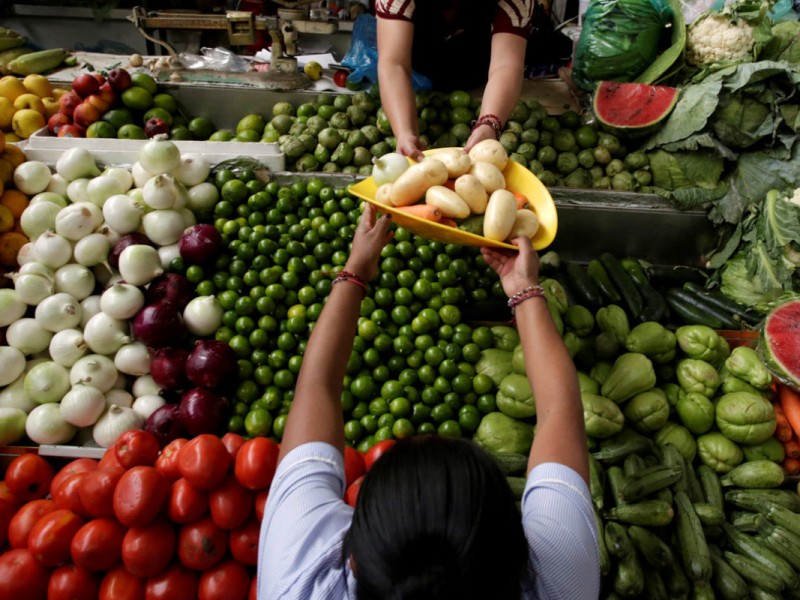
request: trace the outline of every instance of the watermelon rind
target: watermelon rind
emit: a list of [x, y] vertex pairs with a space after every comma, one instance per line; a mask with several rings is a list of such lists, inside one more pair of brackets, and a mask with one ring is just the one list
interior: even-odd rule
[[637, 137], [651, 133], [662, 125], [673, 109], [678, 99], [680, 90], [674, 87], [627, 82], [601, 81], [593, 93], [592, 106], [593, 112], [599, 123], [606, 129], [616, 134], [631, 137]]
[[773, 309], [764, 320], [758, 347], [762, 359], [767, 367], [779, 381], [800, 391], [800, 300], [790, 300]]

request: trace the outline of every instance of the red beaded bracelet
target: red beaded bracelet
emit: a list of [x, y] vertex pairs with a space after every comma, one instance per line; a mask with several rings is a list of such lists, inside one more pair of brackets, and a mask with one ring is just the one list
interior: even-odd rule
[[512, 295], [507, 302], [508, 307], [511, 309], [512, 317], [515, 313], [516, 307], [525, 300], [535, 297], [544, 297], [544, 289], [538, 285], [533, 285], [527, 287]]
[[359, 276], [353, 273], [343, 270], [342, 269], [332, 281], [332, 286], [340, 282], [344, 281], [348, 281], [357, 285], [362, 288], [362, 297], [366, 296], [367, 290], [367, 286], [365, 281]]
[[482, 115], [474, 121], [472, 129], [473, 130], [482, 125], [487, 125], [491, 127], [494, 132], [496, 140], [500, 138], [502, 127], [502, 122], [497, 115], [487, 113], [487, 114]]

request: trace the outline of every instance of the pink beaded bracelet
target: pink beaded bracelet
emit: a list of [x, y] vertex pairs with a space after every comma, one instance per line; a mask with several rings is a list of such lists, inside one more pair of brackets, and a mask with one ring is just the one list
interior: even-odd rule
[[513, 317], [515, 310], [518, 305], [529, 298], [538, 297], [544, 297], [544, 289], [538, 285], [533, 285], [522, 289], [511, 296], [508, 301], [507, 304], [511, 311]]
[[487, 125], [491, 127], [494, 132], [496, 140], [500, 138], [502, 127], [502, 123], [500, 119], [497, 115], [487, 113], [478, 117], [473, 123], [472, 130], [473, 130], [482, 125]]
[[342, 269], [332, 281], [332, 286], [343, 281], [348, 281], [357, 285], [362, 289], [362, 297], [366, 296], [367, 290], [367, 286], [365, 281], [359, 276], [353, 273], [343, 270]]

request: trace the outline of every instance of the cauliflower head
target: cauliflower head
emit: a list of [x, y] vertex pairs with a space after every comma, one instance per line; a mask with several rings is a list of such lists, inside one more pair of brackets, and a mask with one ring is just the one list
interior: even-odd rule
[[755, 43], [753, 26], [741, 19], [734, 23], [728, 16], [717, 14], [711, 14], [697, 20], [689, 28], [687, 32], [687, 50], [686, 59], [690, 64], [701, 66], [725, 60], [735, 60], [749, 57]]

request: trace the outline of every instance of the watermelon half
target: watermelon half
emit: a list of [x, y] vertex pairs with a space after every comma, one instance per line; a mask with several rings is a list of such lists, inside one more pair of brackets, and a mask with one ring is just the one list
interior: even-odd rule
[[607, 129], [619, 134], [630, 136], [646, 135], [659, 127], [673, 109], [678, 99], [679, 89], [672, 87], [629, 82], [601, 81], [593, 94], [593, 112], [600, 123]]
[[760, 342], [760, 348], [765, 364], [781, 382], [800, 390], [800, 299], [786, 302], [772, 310], [765, 319]]

